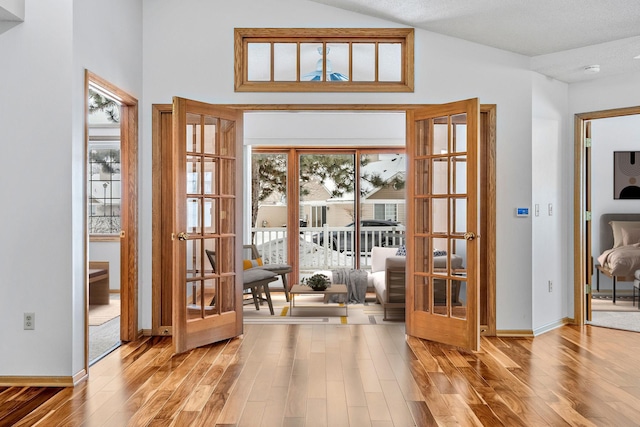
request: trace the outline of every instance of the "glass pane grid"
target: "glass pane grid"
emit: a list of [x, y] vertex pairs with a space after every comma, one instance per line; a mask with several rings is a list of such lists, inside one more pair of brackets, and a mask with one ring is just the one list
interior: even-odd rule
[[[408, 56], [407, 44], [414, 39], [408, 35], [414, 30], [406, 29], [377, 29], [365, 38], [361, 28], [351, 36], [349, 29], [336, 30], [336, 35], [299, 35], [299, 30], [282, 28], [277, 30], [267, 28], [262, 35], [259, 29], [251, 29], [251, 34], [241, 34], [237, 46], [241, 52], [236, 63], [236, 70], [242, 78], [235, 88], [248, 91], [265, 91], [274, 89], [291, 92], [302, 91], [333, 91], [330, 86], [341, 85], [340, 90], [357, 91], [375, 91], [378, 86], [381, 91], [413, 91], [413, 74], [407, 69], [413, 66], [413, 58]], [[328, 29], [316, 29], [322, 32], [333, 31]]]
[[121, 209], [121, 179], [120, 148], [93, 148], [89, 147], [89, 161], [88, 170], [89, 174], [88, 191], [89, 200], [88, 207], [88, 225], [90, 234], [116, 234], [120, 232], [121, 226], [120, 215]]

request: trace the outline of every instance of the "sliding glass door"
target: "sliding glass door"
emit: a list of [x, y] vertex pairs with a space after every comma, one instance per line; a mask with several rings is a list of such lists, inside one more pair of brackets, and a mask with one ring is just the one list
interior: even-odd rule
[[406, 220], [405, 197], [406, 159], [404, 153], [392, 152], [388, 149], [341, 149], [337, 150], [292, 148], [279, 150], [254, 148], [252, 152], [252, 175], [251, 242], [257, 245], [265, 262], [292, 264], [296, 273], [292, 280], [296, 281], [317, 271], [326, 271], [341, 268], [371, 269], [371, 251], [374, 246], [391, 246], [398, 247], [403, 246]]

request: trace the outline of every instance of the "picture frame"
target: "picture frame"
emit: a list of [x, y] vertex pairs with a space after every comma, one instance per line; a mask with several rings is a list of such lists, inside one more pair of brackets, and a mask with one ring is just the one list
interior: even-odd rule
[[614, 200], [633, 199], [640, 199], [640, 151], [614, 151], [613, 175], [614, 189]]

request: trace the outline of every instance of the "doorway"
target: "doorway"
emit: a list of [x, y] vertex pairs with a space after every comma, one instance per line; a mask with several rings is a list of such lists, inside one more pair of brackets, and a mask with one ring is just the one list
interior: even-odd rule
[[[137, 338], [137, 188], [138, 116], [136, 99], [109, 82], [86, 70], [85, 75], [85, 93], [87, 117], [85, 124], [85, 163], [87, 170], [85, 185], [87, 189], [85, 206], [88, 241], [85, 248], [87, 270], [86, 301], [86, 369], [110, 351], [117, 347], [121, 341], [129, 341]], [[102, 119], [89, 118], [89, 111], [98, 111]]]
[[[575, 253], [574, 312], [575, 322], [579, 324], [589, 323], [609, 327], [630, 328], [625, 318], [624, 309], [631, 310], [632, 282], [633, 274], [629, 277], [618, 276], [615, 294], [617, 298], [614, 303], [613, 296], [614, 282], [612, 277], [602, 273], [598, 259], [606, 246], [603, 238], [607, 236], [610, 225], [606, 219], [612, 215], [624, 215], [638, 212], [639, 200], [621, 200], [616, 192], [615, 181], [615, 156], [619, 153], [632, 153], [636, 151], [637, 143], [633, 137], [640, 115], [640, 107], [627, 108], [577, 114], [575, 121], [575, 168], [574, 185], [575, 191], [574, 214], [574, 249]], [[624, 180], [627, 184], [637, 179], [632, 174], [624, 173]]]
[[[479, 154], [482, 167], [480, 171], [481, 181], [481, 209], [480, 228], [481, 232], [480, 263], [483, 267], [480, 276], [480, 297], [482, 301], [479, 317], [481, 321], [481, 333], [487, 335], [495, 335], [495, 133], [496, 105], [487, 105], [480, 108], [480, 138], [484, 141]], [[166, 281], [166, 269], [170, 260], [166, 259], [164, 247], [169, 242], [158, 237], [170, 235], [172, 231], [168, 224], [162, 219], [163, 201], [162, 172], [167, 163], [165, 156], [167, 142], [171, 137], [171, 104], [153, 105], [153, 129], [154, 169], [153, 210], [159, 214], [154, 216], [153, 233], [154, 237], [153, 248], [153, 290], [152, 333], [160, 335], [172, 335], [171, 312], [171, 284]], [[353, 111], [355, 107], [335, 106], [284, 105], [280, 106], [268, 105], [225, 105], [243, 111], [277, 111], [281, 112], [302, 111]], [[404, 105], [363, 105], [361, 111], [406, 111], [420, 106], [408, 107]], [[294, 218], [287, 218], [287, 223], [291, 227], [290, 232], [298, 232], [299, 216], [297, 212]], [[289, 251], [293, 258], [297, 258], [297, 247]], [[296, 265], [298, 260], [289, 258], [289, 263]], [[244, 164], [247, 169], [249, 159], [244, 159]]]

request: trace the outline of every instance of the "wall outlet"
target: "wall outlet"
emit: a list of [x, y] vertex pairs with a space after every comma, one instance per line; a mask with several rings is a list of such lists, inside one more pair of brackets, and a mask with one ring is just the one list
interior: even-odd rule
[[34, 330], [35, 328], [35, 313], [24, 313], [24, 329], [27, 330]]
[[552, 292], [553, 288], [553, 283], [550, 279], [548, 282], [548, 292]]

